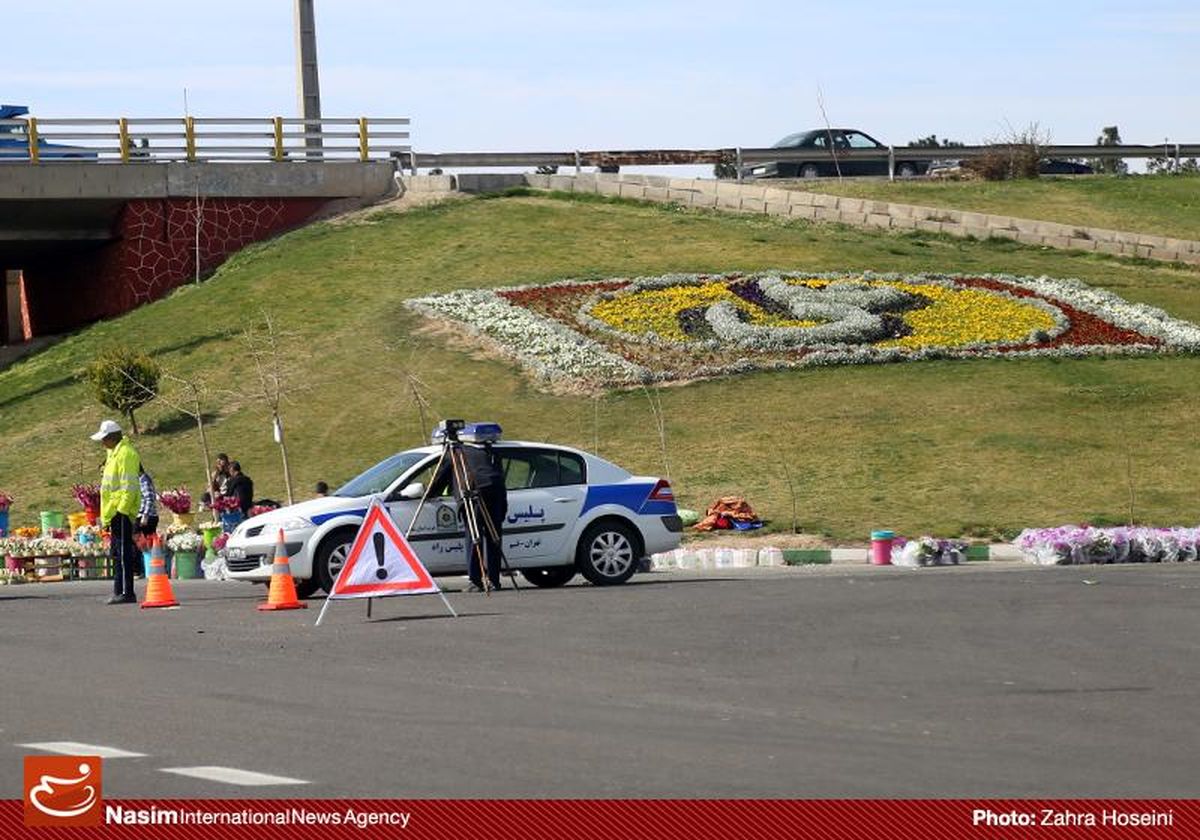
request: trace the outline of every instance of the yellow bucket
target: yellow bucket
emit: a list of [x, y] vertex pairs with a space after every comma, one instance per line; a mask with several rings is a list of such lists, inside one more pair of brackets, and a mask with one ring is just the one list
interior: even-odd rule
[[83, 511], [67, 513], [67, 520], [70, 529], [73, 534], [78, 528], [88, 525], [87, 513]]

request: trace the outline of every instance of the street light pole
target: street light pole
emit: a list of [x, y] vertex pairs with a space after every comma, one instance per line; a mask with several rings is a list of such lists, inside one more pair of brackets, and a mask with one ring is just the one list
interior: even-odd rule
[[[298, 69], [297, 87], [301, 116], [306, 120], [320, 120], [321, 114], [315, 27], [314, 0], [295, 0], [295, 23]], [[311, 159], [323, 158], [323, 148], [320, 136], [321, 127], [319, 122], [304, 122], [304, 133], [311, 136], [305, 138], [306, 156]]]

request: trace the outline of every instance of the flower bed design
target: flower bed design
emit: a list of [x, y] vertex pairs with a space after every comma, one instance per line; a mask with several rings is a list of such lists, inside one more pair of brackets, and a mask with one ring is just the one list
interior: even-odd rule
[[988, 275], [811, 274], [775, 271], [752, 274], [694, 274], [596, 281], [564, 281], [545, 285], [458, 291], [411, 300], [406, 305], [428, 316], [456, 323], [497, 345], [543, 379], [598, 385], [623, 385], [707, 377], [762, 369], [949, 358], [1118, 355], [1200, 350], [1200, 326], [1074, 280]]

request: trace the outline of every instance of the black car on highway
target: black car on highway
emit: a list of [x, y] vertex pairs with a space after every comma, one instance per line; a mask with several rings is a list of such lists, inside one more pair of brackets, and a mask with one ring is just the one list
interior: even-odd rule
[[[811, 156], [807, 155], [802, 159], [761, 163], [743, 167], [742, 177], [767, 178], [776, 177], [805, 178], [872, 175], [870, 176], [888, 176], [887, 146], [864, 132], [854, 129], [831, 128], [811, 130], [788, 135], [774, 144], [771, 148], [811, 151]], [[894, 174], [899, 177], [911, 177], [926, 173], [930, 161], [906, 161], [897, 161]], [[882, 156], [876, 160], [852, 159], [842, 157], [840, 153], [852, 150], [874, 150]]]

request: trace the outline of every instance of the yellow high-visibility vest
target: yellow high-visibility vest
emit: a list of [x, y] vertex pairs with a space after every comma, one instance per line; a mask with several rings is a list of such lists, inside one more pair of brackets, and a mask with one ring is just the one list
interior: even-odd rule
[[131, 520], [136, 519], [140, 509], [141, 495], [139, 478], [140, 456], [126, 438], [122, 438], [107, 454], [100, 490], [100, 518], [102, 525], [108, 525], [116, 513], [126, 514]]

